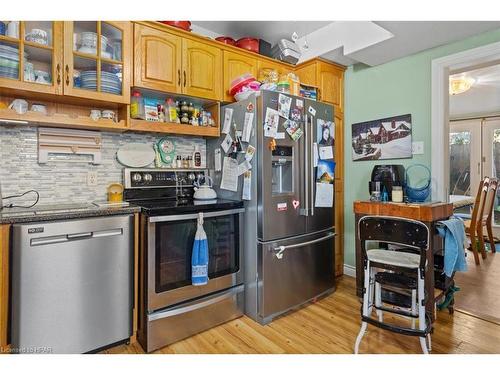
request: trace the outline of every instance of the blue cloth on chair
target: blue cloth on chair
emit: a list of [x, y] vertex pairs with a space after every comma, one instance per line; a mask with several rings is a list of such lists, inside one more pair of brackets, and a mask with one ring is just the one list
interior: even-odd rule
[[444, 271], [447, 277], [451, 277], [454, 271], [467, 271], [467, 264], [465, 258], [465, 251], [464, 247], [465, 235], [464, 223], [460, 218], [452, 217], [450, 219], [438, 222], [442, 225], [437, 228], [440, 236], [444, 238]]
[[470, 220], [472, 217], [472, 215], [467, 213], [454, 213], [454, 216], [458, 217], [465, 220]]

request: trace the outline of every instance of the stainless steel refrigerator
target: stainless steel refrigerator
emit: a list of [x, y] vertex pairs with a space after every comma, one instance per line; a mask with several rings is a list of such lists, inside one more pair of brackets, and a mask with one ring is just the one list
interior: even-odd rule
[[[231, 123], [242, 132], [246, 113], [253, 113], [253, 129], [248, 143], [242, 142], [242, 150], [237, 157], [239, 164], [245, 160], [245, 149], [252, 144], [257, 150], [252, 160], [251, 199], [246, 204], [244, 235], [245, 253], [245, 313], [260, 323], [266, 324], [279, 315], [333, 291], [335, 286], [334, 269], [334, 207], [316, 207], [316, 185], [318, 178], [318, 146], [325, 147], [321, 156], [327, 158], [334, 155], [333, 106], [323, 103], [286, 95], [291, 101], [287, 118], [293, 117], [304, 134], [295, 141], [285, 130], [285, 117], [280, 117], [276, 136], [272, 138], [265, 136], [266, 113], [268, 108], [277, 110], [280, 97], [278, 92], [261, 91], [261, 96], [221, 107], [223, 120], [227, 107], [233, 110]], [[215, 150], [219, 149], [226, 135], [222, 133], [220, 138], [207, 141], [207, 164], [219, 197], [230, 199], [242, 199], [243, 176], [239, 176], [238, 192], [219, 189], [223, 172], [215, 170]], [[333, 182], [330, 178], [332, 195], [334, 190]], [[235, 134], [232, 129], [230, 133], [234, 139]], [[221, 148], [222, 159], [226, 155]]]

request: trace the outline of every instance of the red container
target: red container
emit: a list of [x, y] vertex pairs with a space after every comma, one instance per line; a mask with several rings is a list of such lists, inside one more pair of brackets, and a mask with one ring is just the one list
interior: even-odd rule
[[223, 36], [215, 38], [215, 40], [225, 44], [232, 45], [234, 46], [236, 42], [233, 38], [225, 36]]
[[186, 31], [191, 31], [191, 22], [189, 21], [158, 21], [164, 24], [182, 29]]
[[241, 38], [237, 40], [235, 45], [240, 48], [248, 50], [257, 53], [259, 53], [259, 39], [248, 37], [244, 37], [246, 38]]

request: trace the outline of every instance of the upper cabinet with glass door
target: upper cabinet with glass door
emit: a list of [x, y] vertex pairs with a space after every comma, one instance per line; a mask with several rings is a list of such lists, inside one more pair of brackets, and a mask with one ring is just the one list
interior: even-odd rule
[[0, 21], [0, 87], [37, 92], [57, 94], [62, 94], [62, 45], [61, 41], [62, 35], [62, 23], [50, 21]]
[[130, 99], [130, 76], [131, 26], [130, 22], [90, 21], [74, 21], [72, 22], [64, 22], [64, 94], [70, 96], [121, 103], [128, 103]]

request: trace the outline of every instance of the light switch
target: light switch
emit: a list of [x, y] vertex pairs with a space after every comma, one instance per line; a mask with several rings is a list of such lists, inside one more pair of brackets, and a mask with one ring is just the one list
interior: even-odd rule
[[416, 142], [412, 142], [412, 153], [413, 155], [417, 155], [424, 154], [424, 142], [422, 141], [418, 141]]

